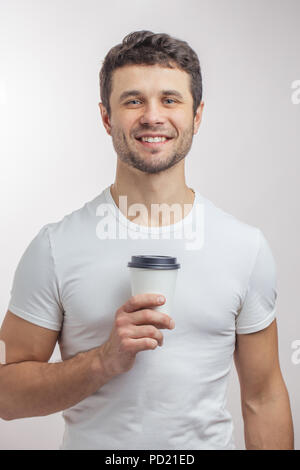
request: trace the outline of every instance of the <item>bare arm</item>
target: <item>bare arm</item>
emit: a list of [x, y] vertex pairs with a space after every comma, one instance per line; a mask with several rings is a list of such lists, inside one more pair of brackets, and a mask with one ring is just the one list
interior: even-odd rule
[[245, 442], [247, 450], [294, 450], [294, 438], [293, 425], [288, 392], [282, 376], [279, 363], [278, 352], [277, 324], [275, 319], [267, 328], [255, 333], [237, 335], [236, 346], [234, 357], [235, 363], [239, 378], [241, 390], [241, 400], [244, 423]]
[[0, 415], [2, 419], [8, 420], [27, 417], [48, 415], [73, 406], [94, 392], [110, 379], [104, 371], [100, 359], [101, 347], [80, 353], [68, 360], [56, 363], [48, 363], [54, 349], [59, 332], [40, 327], [20, 318], [8, 311], [0, 331], [0, 339], [5, 342], [6, 364], [0, 366]]
[[164, 341], [160, 328], [173, 328], [169, 316], [151, 309], [152, 306], [162, 305], [157, 300], [157, 294], [141, 294], [130, 298], [126, 303], [117, 310], [110, 336], [104, 344], [85, 352], [81, 352], [72, 358], [58, 363], [48, 363], [55, 346], [59, 332], [37, 326], [20, 318], [8, 311], [5, 318], [0, 331], [0, 340], [4, 341], [6, 346], [6, 365], [0, 365], [0, 418], [7, 420], [51, 414], [73, 406], [95, 392], [115, 376], [127, 371], [133, 366], [137, 352], [145, 350], [154, 349]]

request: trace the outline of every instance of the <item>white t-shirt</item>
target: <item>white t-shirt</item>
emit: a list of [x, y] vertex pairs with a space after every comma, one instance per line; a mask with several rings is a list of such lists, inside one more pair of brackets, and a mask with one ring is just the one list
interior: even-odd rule
[[176, 325], [174, 330], [161, 330], [164, 336], [164, 346], [138, 353], [132, 369], [115, 377], [90, 396], [63, 412], [65, 431], [61, 449], [196, 449], [235, 449], [232, 418], [226, 407], [226, 397], [228, 378], [232, 365], [236, 334], [252, 333], [267, 327], [275, 319], [276, 283], [276, 266], [268, 244], [260, 229], [240, 221], [216, 206], [196, 190], [192, 211], [176, 224], [160, 227], [146, 227], [128, 220], [114, 203], [109, 186], [95, 198], [59, 221], [43, 226], [24, 252], [16, 269], [8, 307], [11, 312], [39, 326], [60, 331], [59, 344], [63, 360], [101, 345], [108, 339], [114, 321], [115, 311], [131, 297], [128, 263], [133, 255], [166, 255], [176, 257], [181, 266], [178, 272], [176, 291], [171, 315]]

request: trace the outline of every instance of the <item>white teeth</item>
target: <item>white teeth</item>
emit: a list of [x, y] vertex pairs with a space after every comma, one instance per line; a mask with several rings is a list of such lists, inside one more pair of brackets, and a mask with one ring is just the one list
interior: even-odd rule
[[168, 140], [164, 137], [142, 137], [141, 140], [145, 142], [165, 142], [163, 141]]

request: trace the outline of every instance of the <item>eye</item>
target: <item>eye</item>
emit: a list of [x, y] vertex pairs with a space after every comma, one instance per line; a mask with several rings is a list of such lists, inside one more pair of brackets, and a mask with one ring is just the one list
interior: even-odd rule
[[[135, 100], [131, 100], [125, 103], [126, 105], [134, 102], [138, 102], [136, 101], [140, 102], [140, 100], [134, 99]], [[177, 101], [170, 98], [166, 98], [165, 100], [172, 101], [174, 103]], [[168, 103], [171, 104], [173, 103]]]
[[124, 104], [129, 104], [135, 101], [140, 101], [138, 100], [131, 100], [127, 102]]

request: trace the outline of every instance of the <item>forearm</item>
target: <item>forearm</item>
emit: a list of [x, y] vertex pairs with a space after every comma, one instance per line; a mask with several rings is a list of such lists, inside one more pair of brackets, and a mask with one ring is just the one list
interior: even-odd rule
[[294, 450], [294, 438], [293, 425], [289, 397], [285, 387], [281, 392], [275, 396], [264, 397], [264, 399], [258, 400], [251, 403], [243, 403], [242, 407], [244, 423], [245, 445], [247, 450]]
[[61, 411], [73, 406], [95, 392], [103, 385], [111, 379], [104, 370], [101, 358], [101, 346], [86, 352], [82, 352], [70, 359], [56, 363], [46, 363], [29, 361], [7, 364], [0, 367], [0, 417], [7, 420], [46, 415]]

